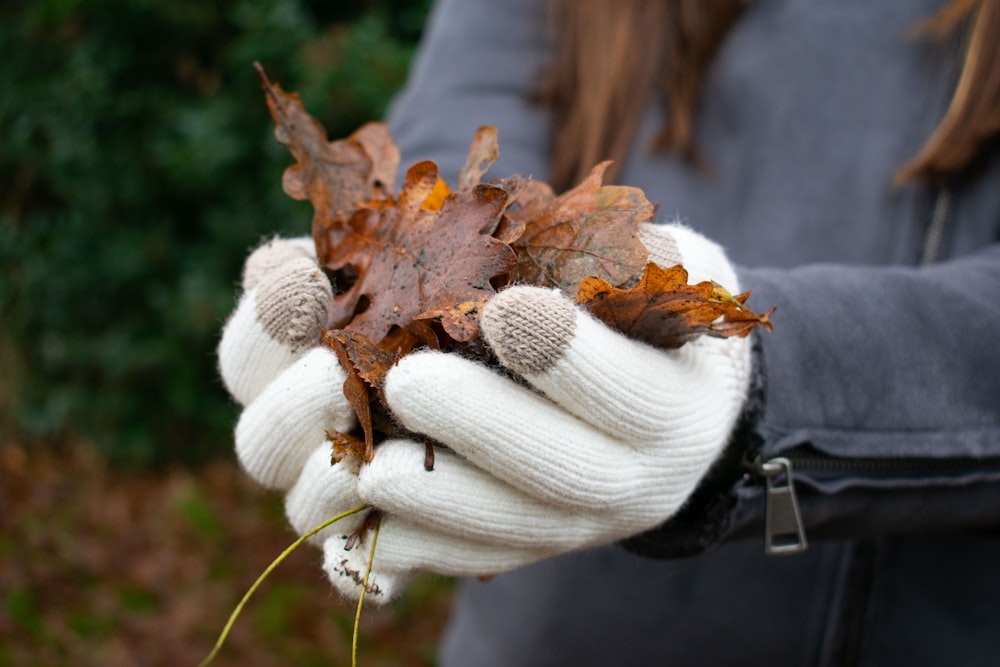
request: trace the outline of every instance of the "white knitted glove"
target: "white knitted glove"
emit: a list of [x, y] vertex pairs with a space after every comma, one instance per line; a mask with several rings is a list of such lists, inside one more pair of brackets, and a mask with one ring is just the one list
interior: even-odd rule
[[[404, 357], [388, 374], [386, 392], [392, 411], [405, 427], [447, 446], [450, 451], [438, 448], [434, 471], [424, 470], [422, 444], [398, 439], [378, 445], [372, 463], [359, 470], [359, 497], [385, 512], [368, 589], [374, 600], [387, 601], [400, 591], [412, 572], [423, 570], [449, 575], [489, 575], [516, 568], [553, 554], [613, 542], [660, 524], [681, 507], [725, 445], [745, 401], [752, 365], [748, 340], [701, 338], [669, 352], [631, 340], [595, 320], [555, 290], [513, 286], [494, 297], [484, 309], [480, 330], [503, 366], [532, 388], [459, 356], [424, 351]], [[645, 226], [641, 234], [652, 260], [666, 267], [683, 262], [693, 282], [712, 278], [736, 294], [736, 275], [720, 247], [682, 226]], [[357, 597], [369, 550], [344, 548], [350, 530], [334, 528], [337, 534], [325, 541], [325, 567], [337, 589]]]
[[[324, 442], [326, 429], [349, 432], [354, 425], [354, 412], [343, 396], [344, 371], [333, 353], [317, 346], [331, 307], [332, 294], [329, 282], [317, 265], [312, 239], [307, 238], [290, 240], [274, 239], [254, 251], [244, 264], [243, 296], [224, 328], [218, 351], [220, 373], [229, 392], [245, 407], [236, 428], [235, 440], [237, 456], [249, 475], [266, 487], [288, 491], [285, 508], [291, 523], [300, 534], [343, 511], [362, 504], [356, 492], [356, 471], [346, 465], [330, 466], [331, 445]], [[350, 516], [337, 529], [354, 531], [362, 517]], [[311, 540], [320, 545], [325, 535], [321, 533]]]

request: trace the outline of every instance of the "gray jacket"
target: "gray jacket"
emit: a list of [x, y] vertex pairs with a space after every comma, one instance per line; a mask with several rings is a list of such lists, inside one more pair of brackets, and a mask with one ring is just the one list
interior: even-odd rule
[[[957, 80], [956, 44], [913, 39], [909, 30], [944, 0], [762, 0], [750, 4], [723, 46], [706, 82], [697, 122], [699, 145], [716, 175], [710, 177], [673, 158], [642, 150], [658, 127], [661, 109], [652, 108], [619, 181], [643, 188], [664, 217], [679, 218], [725, 246], [757, 308], [776, 305], [774, 333], [760, 336], [763, 402], [737, 443], [765, 463], [708, 490], [675, 520], [622, 546], [571, 554], [483, 582], [462, 582], [442, 649], [443, 665], [665, 665], [1000, 664], [1000, 156], [995, 154], [976, 176], [942, 190], [892, 186], [893, 171], [915, 152], [941, 118]], [[550, 49], [543, 0], [442, 0], [434, 12], [408, 84], [389, 117], [406, 164], [430, 157], [448, 174], [456, 174], [477, 126], [499, 126], [501, 157], [491, 175], [523, 173], [546, 179], [549, 116], [528, 101]], [[797, 540], [782, 457], [790, 463], [808, 549], [791, 557], [765, 555], [763, 537], [769, 508], [777, 545]], [[768, 494], [764, 469], [779, 471]]]

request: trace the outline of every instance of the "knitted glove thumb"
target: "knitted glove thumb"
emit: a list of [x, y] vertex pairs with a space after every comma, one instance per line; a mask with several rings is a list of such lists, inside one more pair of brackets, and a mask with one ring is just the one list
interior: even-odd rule
[[275, 238], [255, 250], [245, 262], [242, 285], [244, 292], [235, 311], [225, 325], [218, 349], [220, 374], [230, 394], [242, 405], [247, 405], [281, 372], [319, 341], [321, 327], [326, 324], [332, 301], [332, 291], [328, 280], [317, 265], [311, 240], [306, 238], [290, 240]]

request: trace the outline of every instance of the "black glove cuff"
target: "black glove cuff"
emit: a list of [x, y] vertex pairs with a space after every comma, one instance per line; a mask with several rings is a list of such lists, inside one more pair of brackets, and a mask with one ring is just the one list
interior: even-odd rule
[[752, 369], [748, 396], [728, 444], [681, 509], [659, 526], [623, 540], [621, 544], [627, 550], [646, 557], [662, 559], [681, 558], [698, 554], [721, 541], [728, 530], [732, 509], [736, 506], [735, 486], [747, 470], [747, 462], [753, 461], [759, 452], [763, 441], [756, 429], [763, 416], [766, 403], [766, 367], [760, 335], [755, 331], [751, 336]]

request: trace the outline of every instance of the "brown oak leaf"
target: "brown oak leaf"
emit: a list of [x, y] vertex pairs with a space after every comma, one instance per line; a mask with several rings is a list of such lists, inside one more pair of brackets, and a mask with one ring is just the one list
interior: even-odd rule
[[297, 94], [283, 92], [279, 85], [271, 83], [259, 63], [254, 63], [260, 76], [270, 112], [275, 124], [275, 138], [295, 156], [297, 163], [285, 170], [282, 181], [285, 192], [294, 199], [311, 201], [314, 209], [313, 234], [320, 257], [329, 247], [338, 244], [344, 228], [342, 220], [362, 203], [390, 202], [401, 155], [383, 123], [367, 123], [347, 138], [330, 142], [324, 127], [307, 112]]
[[688, 284], [688, 272], [680, 265], [664, 268], [651, 262], [646, 265], [641, 281], [630, 289], [619, 289], [598, 278], [584, 279], [580, 285], [577, 300], [599, 319], [630, 337], [667, 349], [676, 348], [695, 337], [703, 334], [716, 337], [745, 336], [758, 325], [771, 330], [770, 316], [774, 308], [763, 314], [756, 313], [744, 305], [750, 293], [733, 296], [719, 284], [707, 281], [692, 285]]
[[513, 244], [518, 254], [518, 275], [520, 279], [535, 285], [557, 287], [572, 295], [582, 280], [589, 277], [598, 277], [617, 287], [628, 285], [639, 278], [649, 254], [638, 238], [639, 225], [653, 216], [654, 208], [638, 187], [602, 185], [603, 174], [611, 162], [605, 162], [596, 166], [579, 185], [548, 202], [546, 193], [552, 190], [544, 185], [525, 186], [527, 192], [516, 195], [526, 201], [523, 206], [509, 210], [506, 217], [525, 223], [525, 230]]
[[494, 284], [508, 284], [516, 265], [516, 255], [508, 245], [491, 236], [506, 206], [507, 194], [500, 186], [482, 185], [449, 194], [437, 211], [425, 205], [434, 192], [439, 180], [436, 164], [422, 161], [409, 169], [395, 206], [361, 207], [347, 220], [347, 230], [339, 244], [320, 258], [325, 267], [335, 272], [347, 271], [356, 278], [335, 297], [330, 326], [361, 333], [378, 345], [395, 327], [408, 328], [414, 321], [437, 320], [452, 341], [469, 341], [478, 335], [478, 314], [483, 305], [495, 293]]

